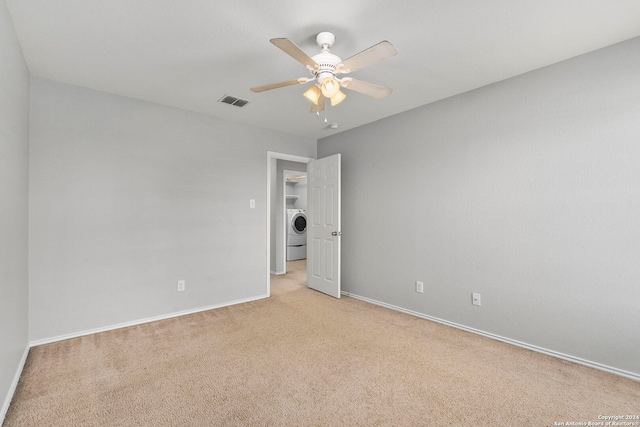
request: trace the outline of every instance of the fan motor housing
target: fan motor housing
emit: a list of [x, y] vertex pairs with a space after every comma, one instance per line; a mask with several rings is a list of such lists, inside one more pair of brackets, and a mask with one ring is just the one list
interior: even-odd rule
[[318, 68], [313, 72], [317, 77], [319, 83], [321, 84], [324, 79], [328, 77], [334, 77], [336, 72], [336, 65], [342, 62], [341, 58], [333, 54], [323, 50], [323, 52], [312, 57], [313, 60], [318, 64]]

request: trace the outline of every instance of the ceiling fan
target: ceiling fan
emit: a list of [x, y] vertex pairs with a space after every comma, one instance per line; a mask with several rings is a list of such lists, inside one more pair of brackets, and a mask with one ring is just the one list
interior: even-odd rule
[[335, 41], [334, 33], [322, 32], [317, 35], [316, 40], [321, 49], [321, 53], [310, 57], [294, 43], [286, 38], [274, 38], [269, 41], [306, 67], [313, 76], [310, 78], [303, 77], [293, 80], [251, 88], [252, 91], [257, 93], [278, 88], [315, 81], [314, 85], [303, 95], [312, 102], [311, 112], [315, 113], [324, 110], [327, 98], [331, 99], [331, 105], [335, 106], [344, 100], [347, 96], [339, 89], [346, 88], [379, 99], [385, 98], [391, 94], [392, 89], [387, 87], [348, 77], [339, 78], [338, 75], [350, 73], [384, 60], [398, 53], [389, 41], [383, 41], [344, 60], [329, 52]]

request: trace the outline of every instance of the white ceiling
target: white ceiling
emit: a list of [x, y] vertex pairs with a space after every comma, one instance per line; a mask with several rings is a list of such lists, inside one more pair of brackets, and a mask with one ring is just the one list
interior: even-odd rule
[[[279, 1], [143, 0], [6, 0], [31, 74], [40, 77], [185, 109], [229, 120], [316, 139], [507, 78], [640, 35], [640, 0], [423, 0]], [[322, 117], [309, 113], [310, 104], [302, 96], [305, 88], [297, 85], [257, 94], [250, 91], [250, 87], [310, 76], [305, 68], [268, 42], [273, 37], [288, 37], [311, 56], [319, 52], [314, 36], [321, 31], [332, 31], [337, 37], [331, 52], [344, 59], [380, 41], [391, 41], [399, 55], [350, 75], [356, 78], [392, 87], [395, 91], [386, 100], [376, 100], [348, 90], [346, 101], [325, 111], [328, 122], [341, 124], [338, 130], [327, 130]], [[216, 102], [225, 94], [250, 100], [249, 106], [239, 108]]]

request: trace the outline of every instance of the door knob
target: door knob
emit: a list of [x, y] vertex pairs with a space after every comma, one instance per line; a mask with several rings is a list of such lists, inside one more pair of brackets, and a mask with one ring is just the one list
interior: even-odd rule
[[343, 233], [338, 231], [334, 231], [330, 234], [333, 236], [341, 236], [342, 234]]

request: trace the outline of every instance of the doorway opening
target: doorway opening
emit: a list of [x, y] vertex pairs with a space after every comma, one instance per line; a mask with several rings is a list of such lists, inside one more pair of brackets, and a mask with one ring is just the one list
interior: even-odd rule
[[284, 195], [283, 200], [282, 212], [284, 212], [285, 221], [282, 236], [277, 236], [279, 241], [283, 239], [284, 243], [284, 274], [291, 270], [289, 266], [291, 262], [304, 260], [306, 264], [307, 252], [307, 179], [306, 170], [307, 164], [279, 160], [277, 161], [278, 171], [278, 179], [280, 176], [280, 169], [283, 167], [295, 167], [295, 170], [285, 169], [282, 172], [282, 185], [278, 187], [278, 191], [282, 191]]
[[[267, 152], [267, 288], [266, 292], [267, 296], [271, 296], [271, 277], [285, 274], [289, 271], [295, 272], [296, 276], [303, 273], [306, 279], [306, 260], [302, 256], [302, 243], [306, 244], [306, 236], [293, 236], [291, 242], [296, 248], [291, 249], [289, 258], [298, 258], [287, 261], [287, 234], [288, 228], [287, 208], [301, 210], [306, 209], [306, 182], [306, 175], [307, 165], [313, 158], [273, 152]], [[297, 214], [296, 218], [298, 226], [303, 222]], [[287, 186], [291, 197], [287, 201]], [[287, 178], [294, 178], [288, 185]], [[294, 231], [292, 234], [299, 234]]]

